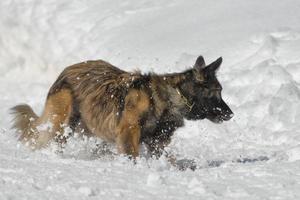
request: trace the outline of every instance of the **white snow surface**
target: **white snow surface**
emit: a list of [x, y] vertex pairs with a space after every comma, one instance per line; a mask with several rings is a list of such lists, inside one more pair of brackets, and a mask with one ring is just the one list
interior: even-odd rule
[[[162, 0], [158, 1], [146, 0], [51, 0], [44, 1], [32, 0], [1, 0], [0, 5], [0, 178], [0, 199], [73, 199], [252, 199], [300, 199], [300, 6], [300, 0], [253, 0], [249, 1], [229, 0]], [[198, 121], [186, 121], [185, 126], [177, 130], [168, 149], [180, 158], [194, 159], [199, 167], [196, 171], [181, 171], [169, 165], [165, 158], [158, 160], [148, 159], [142, 156], [135, 165], [129, 160], [120, 156], [112, 156], [107, 153], [97, 154], [93, 153], [99, 140], [94, 138], [84, 140], [79, 138], [70, 139], [64, 153], [56, 153], [55, 146], [39, 151], [32, 152], [17, 141], [17, 135], [10, 127], [12, 118], [9, 114], [9, 108], [20, 103], [29, 103], [37, 113], [41, 113], [48, 90], [55, 79], [66, 66], [86, 60], [103, 59], [125, 70], [134, 70], [139, 69], [143, 72], [152, 72], [161, 73], [182, 71], [192, 66], [198, 55], [203, 55], [208, 64], [222, 55], [224, 61], [218, 73], [218, 77], [223, 86], [223, 97], [235, 113], [234, 119], [219, 125], [206, 120]]]

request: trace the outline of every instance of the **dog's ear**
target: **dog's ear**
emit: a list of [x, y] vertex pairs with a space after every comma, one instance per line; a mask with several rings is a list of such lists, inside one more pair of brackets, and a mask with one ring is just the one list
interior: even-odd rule
[[214, 72], [219, 68], [222, 63], [222, 57], [219, 57], [217, 60], [207, 66], [205, 69], [211, 72]]
[[204, 59], [202, 55], [200, 55], [197, 59], [194, 65], [194, 68], [199, 70], [204, 69], [206, 65]]

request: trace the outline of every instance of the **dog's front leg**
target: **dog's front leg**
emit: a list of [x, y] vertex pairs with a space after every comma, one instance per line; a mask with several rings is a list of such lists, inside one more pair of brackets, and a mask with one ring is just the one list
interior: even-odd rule
[[120, 121], [118, 125], [117, 144], [118, 149], [119, 153], [129, 155], [135, 158], [139, 155], [139, 147], [141, 131], [140, 122], [143, 115], [149, 108], [149, 97], [143, 90], [132, 89], [128, 93], [125, 99], [125, 104], [123, 112], [122, 112]]
[[122, 128], [121, 126], [117, 137], [117, 143], [118, 153], [123, 154], [124, 154], [134, 157], [132, 158], [136, 158], [139, 154], [139, 150], [140, 132], [140, 128], [138, 125], [122, 124]]

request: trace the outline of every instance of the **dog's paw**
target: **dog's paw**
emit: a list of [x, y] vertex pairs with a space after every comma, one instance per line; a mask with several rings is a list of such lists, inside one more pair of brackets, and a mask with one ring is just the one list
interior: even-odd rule
[[177, 160], [175, 163], [175, 165], [178, 169], [183, 171], [188, 169], [193, 170], [193, 171], [197, 169], [197, 165], [195, 161], [191, 159], [179, 159], [181, 160]]

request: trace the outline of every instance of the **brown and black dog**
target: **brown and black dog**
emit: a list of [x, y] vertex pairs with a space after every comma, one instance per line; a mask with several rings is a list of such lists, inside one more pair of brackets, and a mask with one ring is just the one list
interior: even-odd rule
[[21, 133], [20, 140], [27, 144], [33, 149], [45, 148], [53, 139], [63, 144], [68, 137], [64, 133], [64, 127], [70, 127], [73, 131], [99, 137], [106, 141], [116, 143], [119, 154], [125, 154], [135, 158], [139, 155], [139, 146], [142, 142], [147, 145], [152, 154], [159, 157], [162, 153], [164, 147], [170, 143], [170, 139], [176, 129], [184, 125], [184, 119], [192, 120], [207, 119], [217, 123], [231, 119], [234, 114], [221, 98], [222, 87], [216, 77], [216, 71], [222, 63], [222, 57], [206, 67], [203, 57], [199, 55], [193, 67], [181, 73], [166, 74], [160, 75], [153, 74], [129, 73], [101, 60], [84, 62], [67, 67], [60, 75], [49, 91], [43, 113], [39, 118], [28, 105], [19, 105], [12, 108], [15, 118], [13, 127]]

